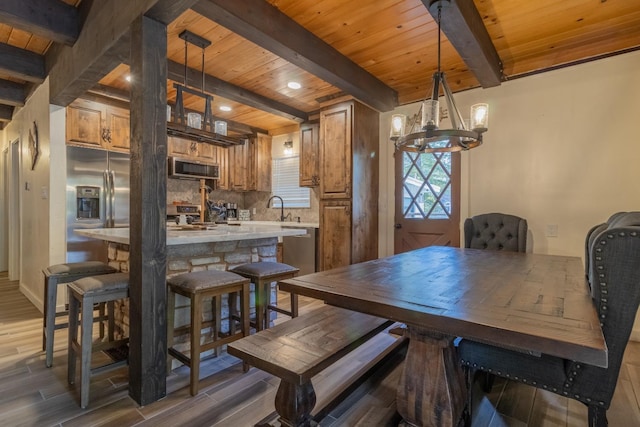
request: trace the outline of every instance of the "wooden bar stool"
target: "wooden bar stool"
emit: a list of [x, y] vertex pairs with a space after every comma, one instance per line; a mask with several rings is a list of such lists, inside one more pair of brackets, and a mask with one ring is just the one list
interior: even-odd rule
[[[125, 273], [115, 273], [83, 278], [68, 284], [69, 302], [69, 333], [68, 356], [68, 384], [74, 384], [76, 375], [76, 358], [80, 356], [80, 406], [85, 409], [89, 400], [90, 378], [92, 374], [101, 372], [121, 366], [127, 362], [128, 349], [126, 345], [128, 338], [97, 343], [93, 343], [93, 308], [96, 303], [106, 303], [112, 305], [114, 301], [129, 297], [129, 275]], [[108, 352], [115, 361], [97, 368], [91, 368], [92, 353], [98, 351], [105, 351], [119, 349], [119, 352]], [[81, 336], [78, 341], [78, 334], [79, 314], [81, 318]], [[108, 321], [113, 322], [112, 316]], [[112, 357], [116, 355], [121, 357]]]
[[[190, 395], [197, 395], [199, 387], [199, 372], [201, 353], [212, 349], [216, 350], [223, 345], [249, 335], [249, 280], [228, 271], [209, 270], [182, 274], [167, 279], [168, 290], [167, 317], [168, 333], [167, 331], [168, 358], [174, 357], [190, 368]], [[173, 337], [174, 333], [175, 299], [175, 294], [179, 294], [190, 299], [190, 357], [174, 347]], [[201, 344], [203, 315], [203, 300], [208, 297], [212, 298], [213, 323], [211, 341]], [[229, 297], [229, 334], [221, 334], [221, 306], [220, 299], [226, 293]], [[240, 293], [240, 312], [235, 314], [236, 308], [234, 303], [236, 293]], [[234, 317], [238, 317], [240, 321], [240, 332], [236, 332]], [[170, 359], [166, 363], [170, 367]], [[249, 368], [245, 363], [245, 371]]]
[[291, 304], [291, 310], [287, 311], [277, 306], [277, 302], [272, 305], [271, 298], [271, 286], [272, 282], [276, 282], [294, 277], [298, 275], [299, 269], [283, 263], [273, 262], [258, 262], [243, 264], [229, 270], [233, 272], [249, 279], [255, 286], [256, 314], [256, 330], [259, 331], [268, 328], [270, 324], [270, 311], [275, 311], [284, 314], [293, 318], [298, 316], [298, 299], [296, 294], [290, 294]]
[[[45, 358], [45, 365], [51, 368], [53, 360], [54, 330], [66, 328], [68, 323], [55, 324], [56, 317], [64, 316], [68, 316], [68, 310], [57, 313], [56, 310], [57, 290], [59, 285], [66, 284], [85, 277], [105, 274], [116, 273], [116, 269], [102, 262], [96, 261], [87, 261], [85, 262], [68, 263], [53, 265], [48, 267], [43, 270], [44, 278], [44, 303], [43, 326], [43, 349], [46, 353]], [[103, 304], [100, 318], [104, 317]], [[101, 326], [101, 336], [103, 336], [104, 330]]]

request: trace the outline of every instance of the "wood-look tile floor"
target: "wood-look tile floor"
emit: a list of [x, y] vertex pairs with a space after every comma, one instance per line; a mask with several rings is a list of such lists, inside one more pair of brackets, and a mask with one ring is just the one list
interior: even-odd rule
[[[192, 398], [188, 391], [188, 370], [183, 367], [174, 370], [167, 378], [167, 397], [144, 407], [139, 406], [128, 396], [127, 367], [92, 377], [89, 409], [79, 409], [77, 391], [66, 381], [66, 330], [56, 331], [54, 367], [45, 369], [42, 347], [42, 315], [19, 291], [17, 282], [7, 280], [5, 273], [0, 273], [0, 425], [8, 426], [247, 426], [267, 422], [275, 424], [273, 401], [279, 380], [254, 368], [244, 374], [239, 360], [225, 354], [202, 362], [200, 394]], [[400, 353], [378, 369], [375, 374], [348, 395], [336, 397], [335, 390], [345, 377], [366, 366], [395, 339], [389, 333], [368, 342], [314, 379], [318, 397], [317, 407], [325, 407], [331, 399], [337, 402], [321, 413], [320, 426], [397, 426], [399, 421], [395, 411], [395, 391], [402, 366]], [[587, 409], [578, 402], [520, 384], [497, 379], [492, 393], [484, 397], [476, 387], [476, 400], [473, 426], [587, 426]], [[628, 347], [612, 406], [607, 413], [610, 426], [640, 426], [640, 343], [631, 342]], [[301, 298], [301, 312], [316, 308], [321, 302]]]

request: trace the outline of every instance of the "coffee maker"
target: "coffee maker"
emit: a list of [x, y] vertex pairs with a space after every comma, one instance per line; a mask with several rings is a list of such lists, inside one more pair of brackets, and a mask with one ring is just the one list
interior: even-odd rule
[[237, 203], [226, 203], [227, 217], [228, 220], [237, 220], [238, 216], [238, 208]]

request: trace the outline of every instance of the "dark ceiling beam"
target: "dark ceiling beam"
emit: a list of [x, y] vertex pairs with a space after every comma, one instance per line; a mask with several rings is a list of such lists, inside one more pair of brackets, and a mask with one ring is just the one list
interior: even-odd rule
[[128, 90], [119, 89], [104, 85], [100, 84], [97, 84], [86, 92], [90, 93], [108, 98], [129, 103], [130, 99], [130, 91]]
[[12, 106], [4, 105], [0, 105], [0, 122], [9, 122], [13, 119], [12, 118], [14, 107]]
[[437, 23], [438, 8], [441, 4], [441, 29], [483, 88], [501, 85], [503, 68], [502, 62], [485, 27], [481, 17], [472, 0], [421, 0]]
[[[205, 74], [205, 87], [204, 91], [216, 95], [232, 100], [251, 107], [293, 120], [300, 122], [306, 121], [308, 117], [306, 113], [302, 111], [247, 90], [207, 74]], [[173, 61], [168, 61], [168, 78], [182, 84], [184, 80], [185, 69], [184, 65]], [[200, 88], [202, 84], [202, 72], [188, 67], [187, 74], [187, 84], [193, 87]]]
[[26, 98], [25, 90], [25, 86], [11, 81], [0, 79], [0, 104], [15, 106], [24, 106]]
[[66, 106], [95, 85], [118, 65], [129, 61], [130, 45], [129, 27], [134, 20], [143, 14], [166, 24], [171, 22], [194, 4], [197, 0], [112, 0], [107, 2], [102, 0], [83, 0], [79, 7], [79, 12], [83, 18], [82, 30], [75, 45], [51, 50], [51, 54], [47, 54], [50, 82], [50, 102], [57, 105]]
[[0, 42], [0, 73], [5, 75], [11, 77], [35, 83], [42, 83], [46, 77], [44, 57], [33, 52], [5, 44]]
[[57, 42], [71, 46], [76, 40], [79, 32], [78, 17], [78, 12], [76, 8], [59, 0], [1, 0], [0, 5], [0, 22]]
[[389, 111], [398, 105], [397, 92], [372, 75], [264, 0], [239, 1], [235, 0], [201, 0], [191, 8], [199, 14], [218, 23], [237, 34], [268, 50], [291, 63], [333, 85], [379, 111]]

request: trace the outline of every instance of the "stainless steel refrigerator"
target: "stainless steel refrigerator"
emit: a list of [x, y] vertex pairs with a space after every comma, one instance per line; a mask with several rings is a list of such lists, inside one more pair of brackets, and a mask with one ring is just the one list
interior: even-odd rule
[[67, 262], [76, 262], [88, 260], [107, 261], [107, 246], [105, 242], [77, 235], [74, 231], [79, 229], [123, 227], [129, 227], [130, 159], [128, 154], [79, 147], [67, 146], [66, 210], [67, 224]]

